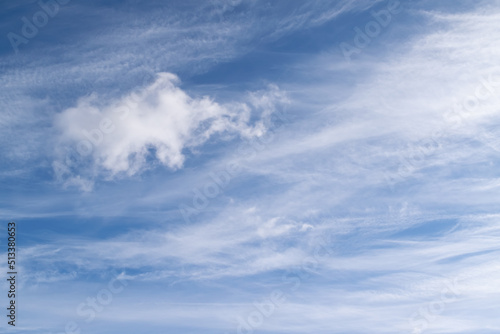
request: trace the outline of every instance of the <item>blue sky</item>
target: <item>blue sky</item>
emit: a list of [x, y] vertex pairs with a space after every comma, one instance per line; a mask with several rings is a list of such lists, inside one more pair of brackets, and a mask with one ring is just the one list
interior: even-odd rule
[[[209, 0], [205, 1], [30, 1], [3, 2], [0, 6], [0, 104], [0, 161], [2, 234], [10, 220], [18, 222], [19, 276], [18, 324], [14, 330], [2, 320], [1, 333], [223, 333], [350, 333], [499, 333], [499, 230], [500, 151], [498, 106], [500, 101], [499, 1], [320, 1]], [[1, 261], [0, 271], [7, 272], [5, 261]], [[6, 280], [0, 286], [7, 292]]]

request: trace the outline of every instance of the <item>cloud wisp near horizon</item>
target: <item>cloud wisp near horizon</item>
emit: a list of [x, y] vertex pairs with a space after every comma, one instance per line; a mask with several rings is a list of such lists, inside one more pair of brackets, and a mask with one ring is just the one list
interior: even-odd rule
[[[3, 158], [0, 174], [4, 187], [0, 209], [6, 223], [14, 219], [19, 227], [19, 318], [16, 328], [1, 324], [6, 333], [389, 333], [498, 333], [499, 240], [500, 142], [498, 109], [500, 105], [500, 1], [476, 1], [307, 1], [214, 0], [208, 1], [75, 1], [44, 0], [2, 4], [1, 84], [0, 147]], [[0, 287], [7, 292], [7, 280]], [[7, 273], [5, 260], [0, 269]]]

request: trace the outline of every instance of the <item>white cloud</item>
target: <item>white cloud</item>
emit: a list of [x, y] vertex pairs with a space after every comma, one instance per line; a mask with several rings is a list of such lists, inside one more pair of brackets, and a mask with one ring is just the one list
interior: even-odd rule
[[[111, 102], [102, 102], [96, 94], [79, 100], [76, 107], [67, 109], [56, 116], [55, 124], [61, 133], [61, 146], [74, 145], [80, 157], [89, 158], [95, 174], [104, 169], [111, 176], [124, 173], [130, 176], [141, 172], [153, 164], [152, 159], [171, 169], [181, 168], [185, 160], [185, 150], [198, 147], [216, 135], [229, 136], [238, 135], [244, 138], [259, 137], [265, 133], [271, 114], [275, 111], [276, 105], [286, 101], [285, 94], [275, 86], [269, 86], [269, 90], [250, 94], [249, 103], [234, 103], [223, 105], [216, 102], [207, 96], [194, 98], [178, 87], [179, 80], [175, 75], [168, 73], [160, 73], [154, 83], [138, 91]], [[71, 178], [73, 183], [83, 182], [79, 179]]]

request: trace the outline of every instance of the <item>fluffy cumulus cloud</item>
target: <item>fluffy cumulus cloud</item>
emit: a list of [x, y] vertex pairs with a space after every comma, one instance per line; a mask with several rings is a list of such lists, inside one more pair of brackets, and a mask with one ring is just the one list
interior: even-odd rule
[[[74, 107], [65, 110], [56, 117], [55, 126], [60, 131], [59, 160], [55, 165], [56, 171], [60, 175], [87, 166], [92, 170], [94, 175], [104, 172], [111, 177], [121, 174], [132, 175], [139, 173], [156, 162], [171, 169], [181, 168], [186, 158], [184, 150], [198, 147], [215, 135], [230, 138], [236, 135], [245, 138], [262, 136], [266, 131], [271, 115], [279, 104], [286, 102], [286, 96], [278, 87], [271, 85], [267, 90], [249, 94], [247, 102], [240, 102], [221, 104], [206, 96], [194, 98], [178, 87], [179, 79], [176, 75], [169, 73], [159, 73], [156, 81], [149, 86], [110, 102], [102, 102], [96, 94], [81, 98]], [[70, 151], [73, 158], [67, 158]]]

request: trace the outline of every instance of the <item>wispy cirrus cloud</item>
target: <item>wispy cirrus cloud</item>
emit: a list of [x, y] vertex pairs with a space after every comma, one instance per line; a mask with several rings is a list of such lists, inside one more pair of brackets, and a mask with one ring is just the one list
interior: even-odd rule
[[[33, 290], [32, 301], [50, 297], [56, 302], [42, 311], [29, 309], [30, 314], [77, 316], [74, 309], [88, 295], [95, 296], [102, 276], [121, 271], [130, 283], [127, 291], [91, 325], [95, 333], [111, 327], [123, 331], [146, 326], [159, 333], [168, 327], [188, 331], [237, 333], [240, 320], [255, 311], [254, 301], [263, 301], [275, 288], [285, 292], [287, 300], [258, 330], [275, 333], [397, 333], [424, 330], [429, 333], [483, 333], [498, 331], [496, 283], [499, 279], [497, 194], [499, 186], [497, 136], [499, 94], [498, 85], [498, 7], [496, 1], [484, 1], [472, 8], [428, 10], [432, 2], [415, 2], [354, 61], [345, 63], [336, 43], [328, 53], [307, 56], [285, 65], [292, 73], [261, 92], [241, 98], [207, 98], [178, 83], [169, 73], [136, 87], [104, 92], [93, 87], [96, 94], [76, 102], [81, 92], [47, 119], [55, 118], [63, 142], [61, 163], [65, 158], [64, 148], [89, 139], [83, 132], [110, 128], [102, 118], [113, 119], [114, 130], [102, 136], [102, 142], [73, 168], [91, 178], [114, 178], [88, 193], [71, 192], [26, 202], [27, 217], [40, 217], [67, 210], [73, 213], [64, 222], [79, 219], [88, 235], [75, 238], [77, 232], [65, 230], [64, 235], [49, 231], [24, 249], [26, 287]], [[186, 225], [176, 207], [192, 197], [191, 189], [204, 186], [212, 172], [220, 171], [229, 161], [244, 161], [240, 171], [209, 206]], [[236, 142], [226, 138], [265, 135], [266, 119], [282, 103], [285, 91], [291, 102], [288, 123], [251, 159], [245, 159]], [[285, 17], [270, 24], [286, 32], [301, 31], [323, 20], [303, 5], [296, 11], [297, 17]], [[238, 18], [238, 5], [254, 6], [260, 2], [216, 2], [213, 17], [231, 12]], [[331, 252], [314, 266], [309, 262], [325, 238]], [[315, 2], [327, 18], [349, 5], [343, 2], [328, 8], [327, 2]], [[165, 36], [158, 27], [141, 36], [158, 40]], [[214, 155], [196, 161], [197, 152], [205, 149]], [[370, 8], [366, 2], [352, 2], [352, 10], [362, 3], [360, 14]], [[105, 73], [123, 73], [119, 66], [106, 69]], [[443, 291], [449, 287], [447, 302], [441, 306]], [[399, 167], [409, 164], [411, 168], [402, 175]], [[57, 292], [49, 289], [54, 281], [59, 282]], [[201, 25], [208, 34], [215, 25]], [[225, 37], [209, 45], [215, 49]], [[279, 29], [270, 39], [283, 36]], [[215, 139], [220, 146], [210, 151]], [[127, 113], [119, 106], [130, 105]]]

